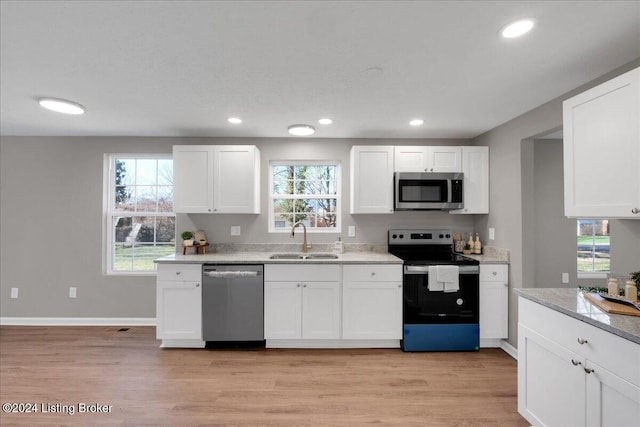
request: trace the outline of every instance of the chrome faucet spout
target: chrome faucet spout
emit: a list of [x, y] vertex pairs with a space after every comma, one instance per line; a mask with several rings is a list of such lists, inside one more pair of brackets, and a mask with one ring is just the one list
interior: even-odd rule
[[293, 226], [291, 230], [291, 237], [292, 239], [295, 235], [295, 228], [300, 224], [303, 228], [303, 243], [302, 252], [306, 254], [311, 246], [311, 245], [307, 243], [307, 231], [306, 227], [302, 221], [297, 221]]

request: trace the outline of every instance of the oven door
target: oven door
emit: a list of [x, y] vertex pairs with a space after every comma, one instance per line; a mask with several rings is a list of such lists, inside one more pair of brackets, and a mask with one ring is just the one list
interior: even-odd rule
[[454, 292], [428, 291], [428, 266], [417, 266], [405, 265], [403, 281], [403, 319], [405, 324], [477, 324], [479, 320], [479, 266], [459, 266], [459, 290]]

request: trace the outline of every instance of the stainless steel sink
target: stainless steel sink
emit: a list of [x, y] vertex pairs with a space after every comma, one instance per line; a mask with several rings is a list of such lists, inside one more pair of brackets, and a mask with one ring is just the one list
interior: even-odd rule
[[306, 254], [296, 253], [277, 253], [269, 256], [269, 259], [278, 260], [319, 260], [338, 259], [338, 255], [330, 253], [310, 253]]
[[282, 253], [278, 254], [274, 254], [269, 257], [269, 259], [280, 260], [287, 260], [304, 259], [304, 257], [302, 254], [292, 253]]
[[338, 255], [330, 253], [312, 253], [305, 255], [304, 259], [338, 259]]

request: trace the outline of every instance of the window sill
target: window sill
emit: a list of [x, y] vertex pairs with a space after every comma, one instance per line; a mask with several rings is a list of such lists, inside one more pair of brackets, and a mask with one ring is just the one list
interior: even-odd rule
[[580, 279], [607, 279], [609, 272], [577, 272], [577, 278]]

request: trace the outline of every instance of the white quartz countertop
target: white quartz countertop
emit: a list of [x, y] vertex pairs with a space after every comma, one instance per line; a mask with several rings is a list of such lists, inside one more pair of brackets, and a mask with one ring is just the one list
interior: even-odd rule
[[388, 253], [369, 252], [363, 251], [351, 252], [347, 252], [339, 254], [337, 259], [269, 259], [273, 254], [283, 252], [250, 252], [241, 251], [237, 252], [230, 252], [199, 254], [186, 254], [188, 255], [176, 254], [170, 255], [156, 259], [155, 263], [204, 263], [227, 264], [251, 264], [255, 263], [266, 264], [308, 264], [312, 263], [323, 264], [362, 264], [366, 263], [389, 264], [402, 264], [403, 261], [399, 258]]

